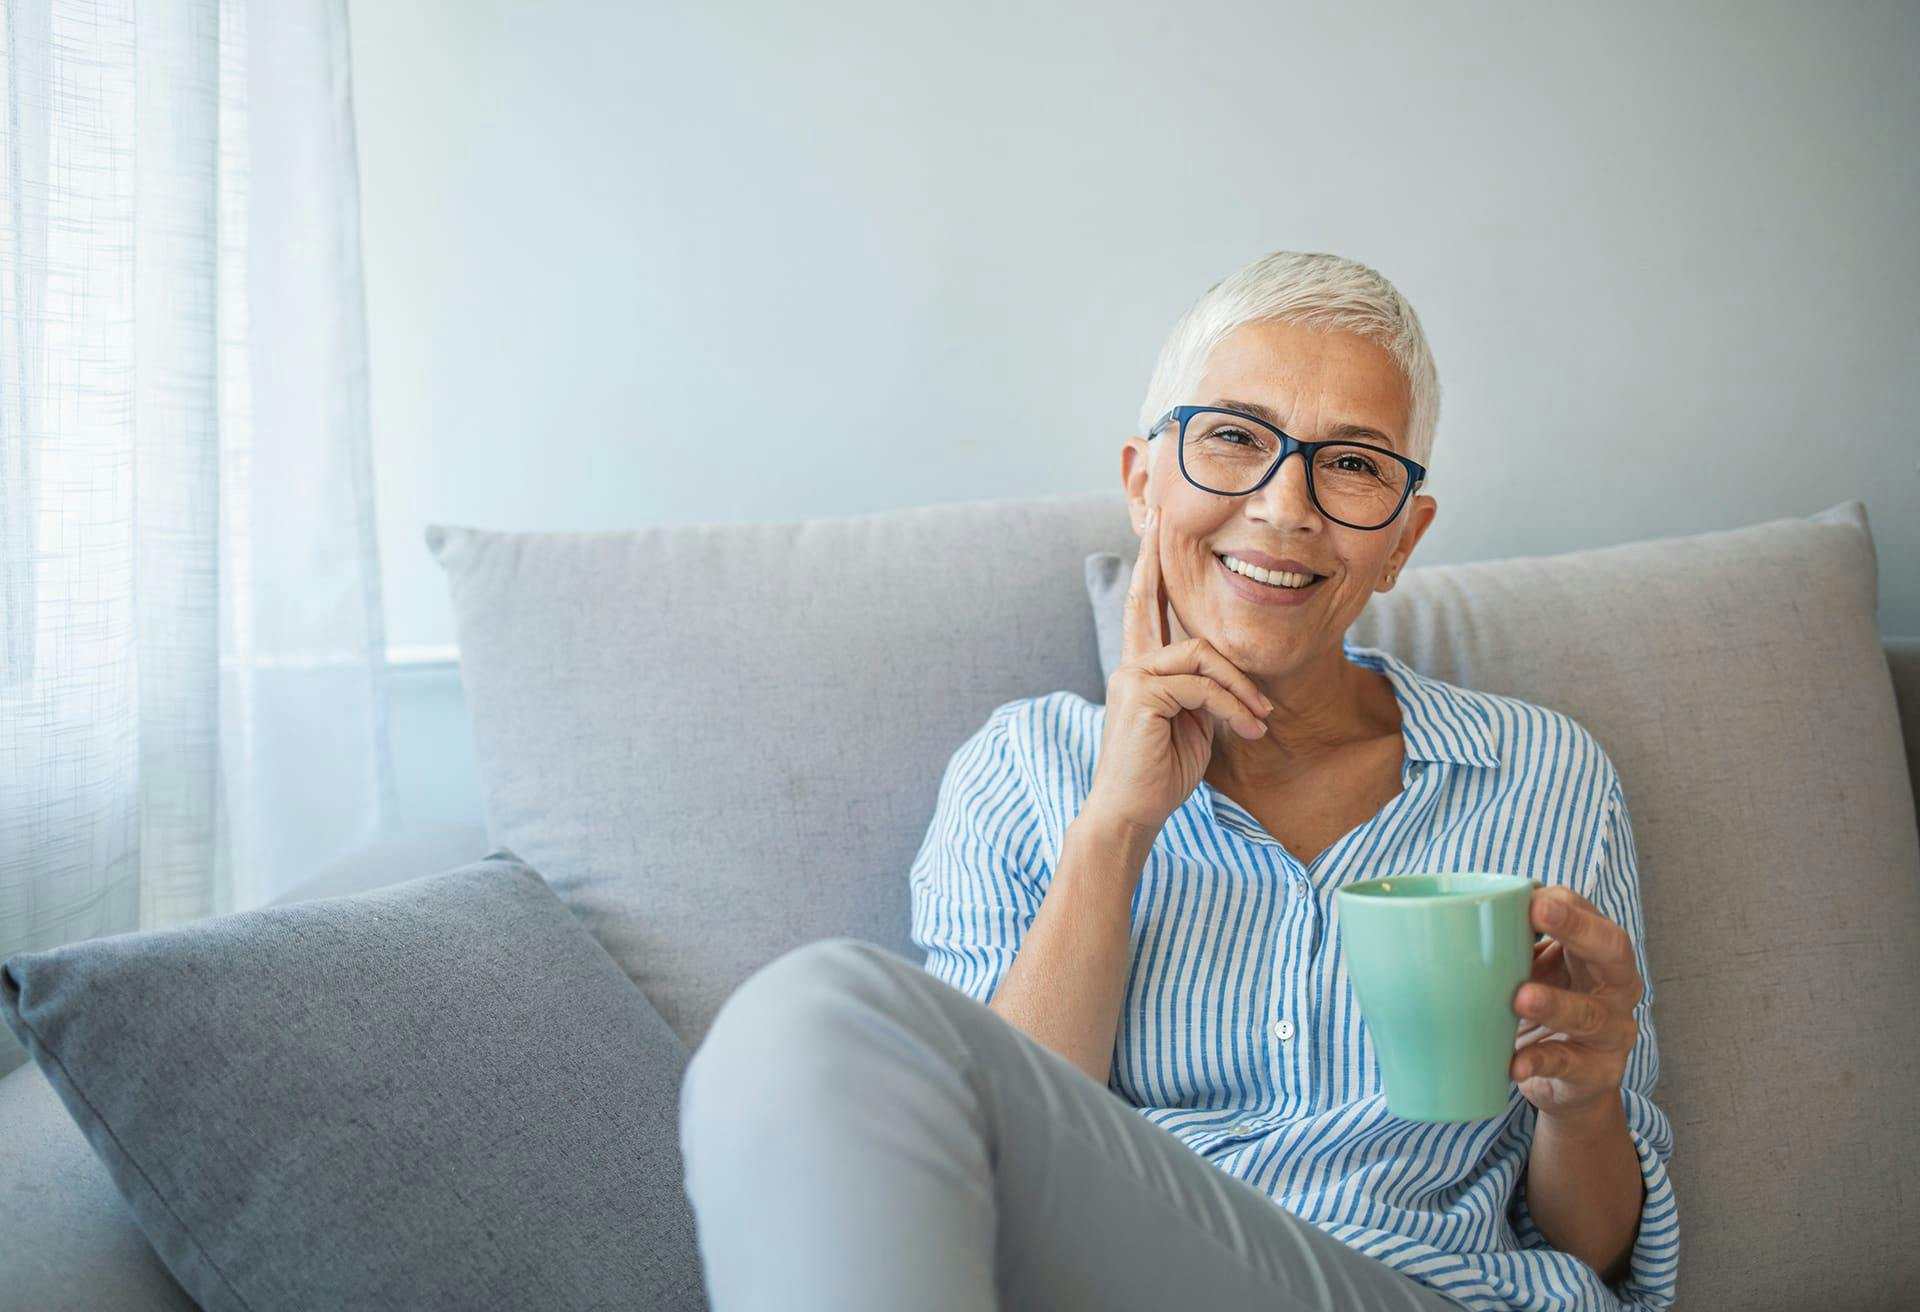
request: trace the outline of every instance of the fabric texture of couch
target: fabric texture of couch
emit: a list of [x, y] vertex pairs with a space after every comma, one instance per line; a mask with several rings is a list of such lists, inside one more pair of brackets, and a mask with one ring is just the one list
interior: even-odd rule
[[[1920, 644], [1875, 636], [1876, 560], [1862, 505], [1737, 529], [1551, 556], [1412, 568], [1367, 606], [1351, 633], [1436, 677], [1561, 708], [1594, 732], [1619, 768], [1635, 819], [1664, 1068], [1657, 1092], [1675, 1127], [1673, 1173], [1684, 1224], [1681, 1307], [1894, 1306], [1920, 1279], [1920, 1252], [1905, 1242], [1919, 1209], [1920, 858], [1909, 747], [1920, 724]], [[1136, 541], [1119, 491], [941, 505], [840, 519], [583, 533], [501, 532], [436, 524], [426, 541], [448, 572], [485, 798], [488, 843], [524, 857], [693, 1048], [733, 984], [790, 946], [839, 934], [860, 936], [908, 955], [906, 877], [949, 755], [998, 703], [1056, 687], [1103, 699], [1100, 582], [1123, 578]], [[83, 1228], [91, 1238], [51, 1237], [130, 1307], [180, 1306], [140, 1283], [153, 1275], [73, 1124], [24, 1068], [0, 1084], [0, 1173], [8, 1231]]]

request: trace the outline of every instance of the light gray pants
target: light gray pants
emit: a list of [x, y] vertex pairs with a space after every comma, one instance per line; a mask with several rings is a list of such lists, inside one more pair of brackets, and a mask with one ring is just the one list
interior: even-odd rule
[[835, 937], [798, 947], [760, 968], [728, 997], [688, 1066], [680, 1091], [680, 1148], [713, 1312], [936, 1312], [1003, 1308], [1071, 1312], [1256, 1309], [1266, 1312], [1460, 1312], [1460, 1304], [1331, 1237], [1208, 1161], [1060, 1055], [920, 966], [864, 940]]

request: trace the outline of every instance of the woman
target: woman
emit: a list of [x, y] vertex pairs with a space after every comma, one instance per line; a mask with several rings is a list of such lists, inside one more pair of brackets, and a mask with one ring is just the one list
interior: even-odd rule
[[[1141, 539], [1123, 614], [1123, 653], [1101, 706], [1064, 691], [1004, 703], [953, 756], [912, 874], [912, 940], [928, 953], [924, 968], [850, 937], [808, 945], [767, 964], [730, 996], [693, 1059], [681, 1091], [681, 1146], [714, 1308], [1373, 1309], [1668, 1307], [1676, 1290], [1678, 1215], [1666, 1170], [1671, 1128], [1649, 1096], [1658, 1071], [1631, 827], [1616, 772], [1594, 738], [1562, 713], [1436, 681], [1344, 635], [1373, 592], [1390, 589], [1437, 510], [1422, 486], [1437, 419], [1438, 379], [1414, 309], [1373, 269], [1332, 255], [1277, 252], [1211, 288], [1175, 327], [1120, 467]], [[1391, 1116], [1330, 919], [1336, 886], [1406, 870], [1500, 870], [1537, 878], [1533, 979], [1516, 992], [1515, 1092], [1504, 1116], [1459, 1125], [1411, 1122]]]

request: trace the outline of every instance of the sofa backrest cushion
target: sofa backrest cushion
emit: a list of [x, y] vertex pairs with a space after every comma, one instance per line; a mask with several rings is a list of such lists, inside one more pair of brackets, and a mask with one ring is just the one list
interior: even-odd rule
[[448, 576], [490, 843], [508, 845], [538, 869], [692, 1048], [733, 986], [786, 949], [831, 935], [855, 935], [917, 957], [908, 937], [908, 868], [927, 827], [948, 757], [1000, 702], [1055, 687], [1103, 695], [1081, 561], [1129, 531], [1115, 495], [959, 503], [827, 520], [571, 533], [498, 531], [430, 524], [425, 539]]

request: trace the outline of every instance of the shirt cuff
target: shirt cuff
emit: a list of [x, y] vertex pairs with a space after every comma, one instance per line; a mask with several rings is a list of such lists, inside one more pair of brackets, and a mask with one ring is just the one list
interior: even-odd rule
[[1676, 1296], [1679, 1241], [1678, 1208], [1665, 1164], [1671, 1149], [1670, 1131], [1664, 1116], [1644, 1095], [1622, 1088], [1629, 1132], [1639, 1157], [1645, 1193], [1635, 1245], [1631, 1254], [1628, 1274], [1618, 1284], [1610, 1287], [1628, 1308], [1654, 1311], [1672, 1308]]
[[[1670, 1151], [1670, 1131], [1663, 1113], [1643, 1095], [1623, 1087], [1622, 1092], [1629, 1133], [1639, 1158], [1645, 1193], [1635, 1242], [1627, 1273], [1618, 1283], [1606, 1287], [1624, 1307], [1639, 1312], [1663, 1312], [1673, 1306], [1676, 1298], [1679, 1236], [1677, 1207], [1665, 1164]], [[1524, 1162], [1509, 1216], [1519, 1245], [1525, 1249], [1551, 1246], [1534, 1221], [1526, 1200]]]

